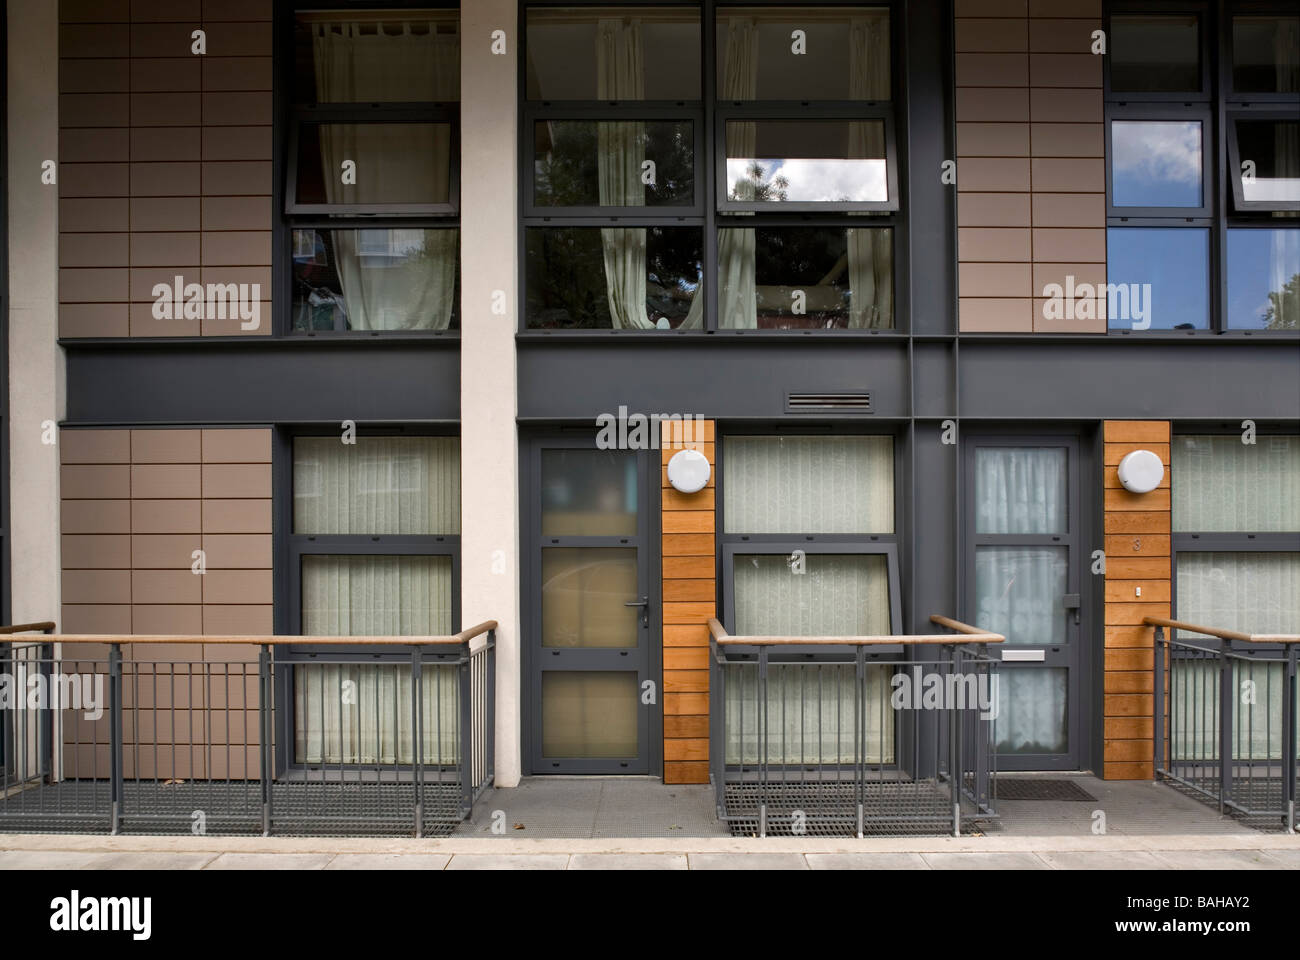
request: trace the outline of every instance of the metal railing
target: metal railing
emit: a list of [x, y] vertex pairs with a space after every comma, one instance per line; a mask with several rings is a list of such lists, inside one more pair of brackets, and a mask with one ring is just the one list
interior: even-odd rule
[[[236, 835], [428, 835], [447, 832], [471, 813], [475, 801], [494, 780], [495, 620], [447, 637], [211, 637], [54, 635], [52, 624], [33, 625], [45, 636], [13, 637], [0, 646], [0, 671], [19, 700], [6, 707], [0, 794], [0, 830], [14, 832], [176, 833]], [[291, 658], [275, 658], [275, 647], [303, 647]], [[25, 628], [0, 628], [0, 634], [17, 634]]]
[[[1298, 728], [1297, 666], [1300, 655], [1300, 634], [1250, 634], [1148, 616], [1143, 623], [1154, 627], [1153, 757], [1155, 774], [1182, 786], [1219, 807], [1220, 811], [1280, 823], [1287, 832], [1296, 832]], [[1179, 638], [1175, 632], [1198, 635], [1197, 640]]]
[[734, 834], [836, 835], [961, 833], [963, 818], [986, 821], [995, 817], [993, 726], [997, 708], [997, 662], [986, 649], [1006, 638], [936, 615], [930, 621], [956, 632], [924, 635], [839, 637], [778, 637], [730, 636], [716, 619], [710, 619], [710, 773], [719, 819], [730, 824]]

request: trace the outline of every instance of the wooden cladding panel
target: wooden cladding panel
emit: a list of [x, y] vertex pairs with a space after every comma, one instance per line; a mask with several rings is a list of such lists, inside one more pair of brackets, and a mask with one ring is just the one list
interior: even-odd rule
[[682, 494], [667, 483], [666, 463], [683, 446], [703, 452], [712, 465], [716, 463], [714, 421], [692, 423], [691, 439], [684, 442], [683, 424], [670, 422], [663, 424], [664, 448], [661, 452], [661, 491], [663, 631], [664, 783], [708, 783], [709, 718], [708, 619], [716, 615], [715, 484], [713, 476], [705, 489], [695, 494]]
[[[1104, 636], [1104, 753], [1103, 774], [1106, 779], [1150, 779], [1154, 774], [1152, 755], [1154, 630], [1141, 622], [1145, 616], [1169, 617], [1171, 613], [1170, 423], [1163, 421], [1107, 421], [1104, 425], [1105, 546], [1106, 558]], [[1161, 457], [1166, 469], [1160, 488], [1141, 496], [1121, 489], [1116, 469], [1123, 456], [1136, 449], [1149, 449]]]

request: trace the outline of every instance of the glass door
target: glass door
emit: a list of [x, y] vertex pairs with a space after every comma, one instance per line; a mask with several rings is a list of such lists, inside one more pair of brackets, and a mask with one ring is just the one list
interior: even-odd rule
[[654, 619], [648, 582], [648, 510], [644, 509], [647, 487], [642, 456], [633, 451], [597, 450], [591, 443], [537, 442], [532, 451], [533, 499], [530, 566], [531, 757], [533, 773], [649, 774], [649, 723], [660, 699], [651, 676], [651, 624]]
[[973, 502], [967, 512], [968, 573], [966, 607], [971, 623], [1007, 636], [1000, 652], [998, 710], [994, 728], [999, 770], [1078, 769], [1084, 734], [1080, 652], [1081, 620], [1079, 554], [1078, 446], [1074, 438], [978, 438], [968, 450], [965, 489]]

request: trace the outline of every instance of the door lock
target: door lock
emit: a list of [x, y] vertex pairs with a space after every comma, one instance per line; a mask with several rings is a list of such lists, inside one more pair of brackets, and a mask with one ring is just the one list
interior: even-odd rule
[[642, 597], [638, 600], [625, 602], [624, 607], [637, 607], [641, 609], [640, 617], [641, 627], [648, 627], [649, 622], [648, 617], [648, 610], [649, 602], [647, 597]]

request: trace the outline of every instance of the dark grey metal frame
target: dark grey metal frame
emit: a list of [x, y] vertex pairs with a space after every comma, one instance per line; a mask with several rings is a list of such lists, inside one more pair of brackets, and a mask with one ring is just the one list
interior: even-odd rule
[[[714, 149], [715, 187], [718, 214], [749, 212], [825, 214], [859, 212], [897, 212], [900, 208], [895, 122], [893, 106], [882, 106], [873, 101], [818, 102], [815, 106], [801, 103], [749, 101], [741, 103], [719, 105], [715, 111]], [[727, 149], [726, 126], [728, 122], [811, 121], [817, 120], [853, 121], [876, 120], [882, 121], [886, 146], [887, 196], [886, 201], [808, 202], [737, 201], [728, 198]]]
[[[578, 428], [563, 434], [549, 431], [521, 439], [520, 470], [523, 560], [520, 567], [523, 622], [521, 633], [521, 716], [524, 729], [522, 757], [526, 774], [646, 774], [656, 776], [662, 774], [663, 682], [661, 631], [661, 587], [657, 569], [660, 559], [657, 499], [653, 495], [659, 488], [659, 451], [631, 451], [638, 458], [638, 533], [626, 536], [543, 536], [540, 531], [541, 452], [545, 449], [595, 450], [595, 430]], [[541, 647], [541, 553], [549, 547], [633, 548], [637, 550], [639, 595], [648, 605], [642, 609], [646, 622], [639, 632], [639, 648], [563, 649]], [[542, 751], [542, 674], [548, 670], [629, 672], [629, 662], [635, 663], [638, 688], [638, 758], [545, 758]], [[640, 703], [640, 684], [648, 679], [655, 683], [656, 697], [653, 706]]]
[[[1024, 666], [1014, 661], [1002, 660], [1002, 669], [1067, 669], [1067, 719], [1068, 751], [1061, 754], [996, 754], [999, 770], [1083, 770], [1091, 731], [1093, 703], [1092, 684], [1091, 616], [1083, 599], [1083, 541], [1087, 535], [1080, 488], [1084, 483], [1078, 434], [1040, 435], [972, 432], [963, 438], [963, 494], [968, 505], [964, 512], [964, 563], [968, 571], [965, 579], [963, 605], [968, 622], [973, 617], [977, 602], [974, 572], [977, 546], [986, 545], [1062, 546], [1067, 549], [1068, 565], [1066, 593], [1075, 596], [1078, 602], [1073, 619], [1066, 610], [1067, 623], [1066, 643], [1062, 646], [1048, 643], [1029, 645], [1043, 648], [1045, 660]], [[1067, 452], [1067, 530], [1060, 534], [978, 534], [974, 508], [976, 451], [981, 447], [1064, 447]]]
[[[1106, 103], [1105, 116], [1106, 192], [1108, 225], [1120, 225], [1133, 220], [1152, 219], [1169, 220], [1168, 226], [1181, 226], [1200, 219], [1208, 225], [1212, 212], [1214, 192], [1211, 185], [1215, 177], [1212, 153], [1214, 137], [1211, 110], [1209, 104], [1136, 103]], [[1195, 207], [1117, 206], [1113, 203], [1113, 165], [1112, 124], [1117, 121], [1178, 121], [1198, 120], [1201, 124], [1201, 204]]]
[[[1111, 104], [1171, 109], [1175, 101], [1199, 109], [1208, 101], [1212, 123], [1213, 175], [1207, 165], [1204, 179], [1210, 211], [1205, 219], [1184, 220], [1173, 207], [1161, 212], [1165, 219], [1124, 218], [1110, 203], [1110, 162], [1106, 161], [1108, 226], [1155, 226], [1209, 228], [1209, 253], [1208, 328], [1201, 330], [1167, 330], [1142, 332], [1141, 336], [1154, 340], [1183, 336], [1281, 339], [1295, 342], [1297, 335], [1294, 331], [1245, 330], [1228, 327], [1227, 231], [1244, 228], [1300, 229], [1294, 222], [1262, 218], [1261, 211], [1243, 210], [1230, 203], [1240, 167], [1229, 168], [1229, 142], [1235, 139], [1228, 120], [1246, 110], [1278, 110], [1289, 106], [1300, 111], [1300, 94], [1249, 94], [1232, 91], [1232, 16], [1237, 15], [1291, 13], [1286, 4], [1268, 0], [1209, 0], [1205, 3], [1188, 2], [1159, 7], [1148, 1], [1107, 0], [1103, 13], [1108, 30], [1112, 13], [1199, 13], [1204, 75], [1203, 91], [1179, 95], [1118, 93], [1109, 88], [1109, 69], [1105, 69], [1106, 139], [1109, 154]], [[1135, 336], [1134, 332], [1110, 327], [1110, 336]], [[1225, 175], [1233, 184], [1224, 184]]]
[[[769, 204], [753, 217], [721, 209], [716, 167], [726, 148], [716, 135], [718, 114], [730, 107], [717, 100], [716, 61], [716, 17], [718, 10], [736, 6], [790, 6], [788, 0], [751, 0], [739, 4], [714, 0], [684, 0], [670, 5], [699, 10], [701, 30], [701, 101], [683, 101], [673, 105], [683, 118], [701, 116], [695, 143], [696, 177], [704, 184], [695, 201], [702, 204], [701, 215], [675, 217], [668, 208], [647, 208], [653, 214], [625, 213], [643, 208], [596, 207], [562, 215], [548, 213], [546, 208], [532, 208], [531, 180], [519, 203], [518, 261], [522, 266], [527, 260], [526, 235], [529, 228], [577, 226], [666, 226], [697, 227], [702, 230], [704, 318], [701, 330], [553, 330], [527, 327], [527, 285], [520, 280], [517, 295], [517, 338], [524, 341], [619, 337], [648, 341], [657, 338], [738, 335], [788, 342], [798, 336], [857, 338], [904, 334], [910, 325], [907, 218], [895, 210], [882, 211], [879, 217], [836, 217], [832, 205], [817, 205], [812, 214], [801, 215], [787, 204], [774, 211]], [[763, 226], [891, 227], [893, 231], [894, 271], [894, 328], [878, 331], [845, 330], [747, 331], [720, 329], [718, 313], [718, 229]], [[543, 112], [556, 115], [619, 108], [621, 119], [634, 120], [657, 115], [666, 105], [651, 101], [587, 102], [528, 101], [526, 84], [527, 52], [526, 10], [535, 7], [633, 7], [645, 4], [636, 0], [520, 0], [520, 50], [517, 89], [521, 135], [517, 153], [520, 171], [531, 179], [532, 156], [531, 122]], [[872, 3], [818, 0], [818, 7], [871, 7], [889, 10], [891, 37], [891, 89], [894, 123], [889, 127], [891, 198], [901, 198], [908, 182], [897, 173], [907, 162], [908, 143], [905, 30], [906, 8], [893, 0]], [[784, 116], [810, 117], [826, 103], [782, 102], [773, 109]], [[878, 106], [866, 101], [850, 103], [826, 116], [855, 120], [855, 113]]]
[[[545, 101], [525, 103], [520, 132], [520, 139], [526, 142], [520, 172], [523, 219], [547, 224], [552, 218], [563, 219], [563, 225], [580, 225], [584, 218], [605, 225], [616, 219], [642, 222], [666, 219], [676, 223], [683, 219], [702, 220], [704, 213], [704, 173], [699, 158], [699, 146], [704, 137], [704, 111], [698, 103], [687, 106], [677, 102], [647, 101], [624, 101], [616, 103], [587, 102], [554, 104]], [[693, 171], [693, 199], [691, 205], [611, 206], [550, 206], [536, 203], [534, 141], [535, 124], [548, 121], [601, 122], [666, 122], [690, 124], [692, 128]]]
[[[10, 300], [8, 286], [8, 233], [7, 228], [0, 239], [0, 623], [8, 623], [11, 619], [10, 456], [10, 430], [8, 350]], [[0, 223], [8, 224], [8, 210], [7, 91], [7, 0], [0, 0]], [[5, 719], [0, 715], [0, 737], [5, 729]]]
[[[278, 629], [288, 635], [302, 634], [301, 586], [302, 557], [316, 555], [449, 556], [452, 564], [451, 603], [452, 631], [461, 630], [461, 550], [459, 534], [409, 535], [320, 535], [296, 534], [293, 529], [293, 441], [300, 437], [339, 436], [339, 432], [318, 427], [281, 427], [277, 430], [273, 450], [273, 547], [275, 562], [275, 613]], [[341, 648], [306, 645], [277, 645], [272, 652], [276, 662], [307, 665], [326, 657], [331, 662], [394, 663], [409, 655], [399, 641], [392, 647]], [[422, 425], [411, 429], [380, 426], [359, 430], [358, 437], [390, 436], [437, 437], [459, 436], [457, 431], [435, 425]], [[292, 743], [295, 719], [292, 708], [276, 711], [274, 721], [280, 742]], [[293, 670], [277, 671], [277, 703], [294, 704]], [[279, 752], [275, 774], [281, 776], [292, 770], [309, 770], [313, 765], [293, 761], [286, 752]], [[438, 647], [422, 650], [425, 658], [441, 659]]]
[[1182, 103], [1202, 101], [1211, 102], [1213, 98], [1211, 79], [1213, 62], [1211, 37], [1214, 32], [1210, 19], [1209, 0], [1188, 0], [1180, 3], [1164, 4], [1150, 0], [1110, 0], [1103, 22], [1108, 42], [1113, 39], [1112, 16], [1140, 15], [1164, 16], [1193, 15], [1198, 18], [1198, 40], [1200, 89], [1195, 91], [1163, 92], [1114, 91], [1111, 82], [1109, 48], [1103, 64], [1103, 91], [1105, 101], [1177, 102]]
[[1254, 105], [1243, 104], [1231, 106], [1226, 112], [1224, 132], [1227, 143], [1228, 161], [1227, 172], [1232, 193], [1234, 210], [1241, 212], [1300, 211], [1300, 199], [1291, 201], [1248, 201], [1244, 199], [1244, 190], [1241, 177], [1241, 160], [1236, 125], [1238, 120], [1283, 120], [1297, 122], [1300, 115], [1300, 103], [1289, 110], [1279, 107], [1273, 103]]
[[[273, 338], [297, 339], [304, 337], [345, 340], [409, 338], [413, 340], [459, 339], [459, 330], [351, 331], [297, 331], [292, 328], [293, 294], [292, 236], [295, 229], [379, 229], [395, 227], [417, 229], [459, 228], [460, 149], [459, 104], [398, 103], [383, 105], [347, 104], [300, 106], [294, 103], [293, 39], [294, 17], [297, 9], [356, 11], [460, 9], [457, 0], [274, 0], [274, 84], [273, 207], [277, 212], [272, 222]], [[384, 117], [405, 118], [404, 122], [452, 120], [449, 197], [447, 205], [300, 205], [296, 204], [297, 139], [300, 123], [326, 119], [338, 122], [385, 122]], [[461, 312], [458, 301], [452, 314], [457, 326]]]

